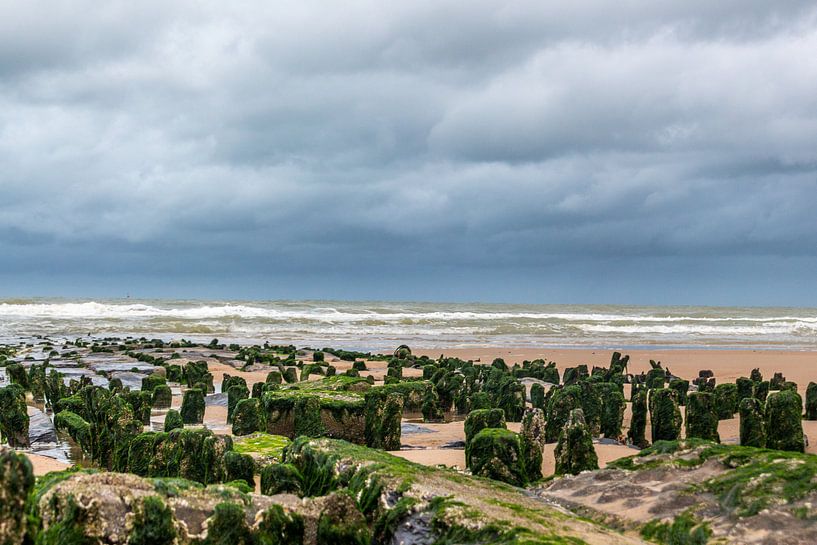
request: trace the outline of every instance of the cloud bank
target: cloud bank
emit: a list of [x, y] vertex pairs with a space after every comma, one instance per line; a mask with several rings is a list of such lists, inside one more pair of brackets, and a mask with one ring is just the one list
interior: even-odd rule
[[0, 296], [47, 291], [127, 290], [185, 296], [446, 298], [487, 300], [686, 303], [817, 304], [804, 282], [817, 272], [817, 15], [812, 2], [723, 1], [719, 2], [479, 2], [342, 3], [192, 2], [11, 2], [0, 11]]

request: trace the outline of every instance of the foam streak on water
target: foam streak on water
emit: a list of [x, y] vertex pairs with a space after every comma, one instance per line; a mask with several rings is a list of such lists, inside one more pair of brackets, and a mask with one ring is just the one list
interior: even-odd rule
[[346, 347], [388, 348], [405, 341], [415, 346], [444, 347], [487, 345], [533, 346], [680, 346], [817, 349], [817, 309], [769, 308], [684, 307], [461, 304], [315, 301], [281, 301], [259, 302], [231, 301], [111, 300], [82, 301], [75, 300], [0, 300], [0, 337], [8, 339], [37, 334], [67, 336], [92, 335], [129, 335], [169, 338], [249, 340]]

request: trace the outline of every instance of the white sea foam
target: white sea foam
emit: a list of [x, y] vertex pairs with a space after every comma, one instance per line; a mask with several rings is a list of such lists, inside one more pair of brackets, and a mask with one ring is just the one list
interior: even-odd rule
[[0, 334], [67, 334], [85, 331], [138, 334], [240, 336], [245, 338], [310, 339], [374, 345], [378, 339], [413, 339], [429, 345], [454, 345], [464, 343], [564, 344], [645, 343], [722, 345], [727, 344], [817, 346], [817, 309], [782, 309], [686, 307], [647, 307], [393, 303], [312, 302], [158, 301], [94, 301], [16, 300], [0, 302]]

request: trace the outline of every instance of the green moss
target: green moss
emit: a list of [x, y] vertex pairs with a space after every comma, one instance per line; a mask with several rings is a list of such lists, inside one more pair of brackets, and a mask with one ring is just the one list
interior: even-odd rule
[[235, 408], [239, 401], [248, 399], [250, 396], [250, 392], [246, 385], [245, 381], [244, 383], [234, 383], [230, 385], [227, 391], [228, 400], [227, 411], [227, 423], [233, 422], [233, 416]]
[[370, 541], [370, 534], [365, 520], [357, 508], [354, 501], [347, 493], [335, 493], [327, 499], [325, 508], [318, 519], [317, 538], [318, 543], [328, 543], [340, 545], [368, 545]]
[[140, 476], [149, 476], [150, 463], [153, 458], [153, 447], [156, 436], [156, 432], [145, 432], [135, 437], [130, 443], [128, 459], [128, 471]]
[[247, 522], [244, 507], [233, 502], [223, 502], [216, 505], [213, 516], [207, 520], [207, 537], [202, 541], [202, 545], [253, 545], [253, 537]]
[[720, 438], [718, 432], [718, 416], [715, 404], [715, 398], [713, 394], [706, 392], [693, 392], [689, 394], [686, 409], [686, 417], [685, 421], [687, 438], [697, 438], [716, 442], [720, 442]]
[[25, 390], [18, 384], [12, 384], [4, 388], [0, 388], [0, 436], [12, 447], [29, 447], [29, 421], [25, 401]]
[[170, 387], [165, 384], [158, 384], [153, 390], [152, 403], [152, 407], [159, 409], [169, 408], [172, 403], [172, 392]]
[[652, 521], [644, 526], [641, 531], [642, 537], [664, 545], [706, 545], [712, 533], [707, 524], [696, 522], [694, 518], [688, 513], [684, 513], [675, 518], [672, 523], [657, 521]]
[[561, 432], [554, 454], [556, 464], [555, 471], [557, 475], [570, 474], [576, 474], [586, 470], [598, 469], [598, 459], [592, 441], [592, 437], [585, 422], [582, 409], [574, 409], [571, 413]]
[[649, 391], [649, 402], [652, 431], [652, 442], [667, 440], [671, 441], [679, 438], [682, 424], [682, 417], [677, 402], [677, 393], [673, 390], [665, 388], [655, 389]]
[[529, 482], [525, 466], [521, 439], [518, 434], [506, 429], [496, 428], [484, 428], [470, 440], [470, 466], [473, 474], [501, 481], [516, 486], [523, 486]]
[[505, 420], [504, 411], [501, 409], [479, 409], [471, 411], [466, 418], [464, 423], [465, 441], [465, 451], [466, 467], [471, 467], [471, 458], [470, 454], [472, 441], [475, 436], [484, 429], [489, 428], [494, 428], [505, 429], [507, 426]]
[[632, 398], [632, 404], [631, 408], [632, 412], [630, 427], [628, 431], [628, 441], [639, 448], [645, 448], [648, 444], [646, 437], [647, 409], [647, 390], [641, 389], [634, 394]]
[[132, 529], [128, 537], [127, 545], [171, 545], [176, 542], [177, 532], [174, 525], [173, 512], [159, 496], [147, 496], [141, 502], [137, 503], [134, 509], [134, 516]]
[[766, 447], [773, 449], [786, 450], [798, 452], [803, 452], [805, 447], [801, 418], [802, 402], [800, 395], [791, 390], [784, 390], [769, 395], [766, 402], [765, 415]]
[[225, 481], [243, 480], [249, 485], [254, 488], [255, 484], [254, 475], [254, 462], [251, 456], [232, 451], [229, 451], [224, 454], [224, 462], [226, 474]]
[[184, 424], [198, 424], [202, 423], [205, 410], [204, 394], [202, 390], [194, 388], [184, 392], [180, 413]]
[[26, 503], [28, 496], [35, 484], [32, 467], [27, 457], [10, 450], [0, 450], [0, 544], [17, 545], [23, 542], [26, 531]]
[[183, 428], [184, 426], [181, 414], [177, 410], [173, 409], [169, 409], [165, 416], [164, 425], [164, 431], [169, 432], [175, 429]]
[[289, 464], [270, 464], [262, 468], [260, 476], [261, 484], [261, 493], [267, 495], [272, 495], [282, 493], [291, 493], [300, 495], [302, 491], [303, 476], [296, 466]]
[[303, 543], [304, 531], [304, 522], [302, 517], [296, 512], [287, 512], [279, 505], [274, 505], [262, 513], [260, 522], [258, 524], [255, 537], [255, 541], [256, 545], [300, 545]]
[[77, 414], [67, 410], [55, 414], [54, 422], [56, 429], [66, 431], [70, 436], [86, 453], [90, 453], [92, 448], [91, 441], [91, 431], [90, 424]]
[[725, 383], [716, 386], [713, 393], [716, 411], [720, 420], [734, 418], [734, 413], [737, 411], [739, 402], [737, 385], [732, 383]]
[[232, 431], [234, 436], [241, 436], [260, 431], [265, 427], [263, 420], [263, 413], [260, 400], [256, 398], [251, 399], [243, 399], [238, 402], [234, 410]]
[[551, 443], [557, 441], [562, 429], [567, 421], [572, 410], [578, 408], [582, 408], [582, 389], [577, 385], [571, 385], [561, 388], [555, 388], [551, 390], [550, 397], [548, 403], [545, 434], [546, 442]]
[[763, 406], [760, 401], [755, 398], [743, 398], [739, 404], [740, 422], [740, 445], [762, 448], [766, 447], [766, 436]]
[[234, 450], [242, 454], [259, 454], [266, 457], [270, 457], [279, 460], [283, 459], [283, 450], [292, 442], [289, 438], [282, 436], [263, 433], [256, 433], [251, 435], [238, 438], [234, 440]]

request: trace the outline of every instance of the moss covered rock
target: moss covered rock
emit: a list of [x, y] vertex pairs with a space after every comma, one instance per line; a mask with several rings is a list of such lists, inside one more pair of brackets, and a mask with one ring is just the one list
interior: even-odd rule
[[691, 392], [687, 399], [685, 425], [686, 423], [686, 437], [703, 439], [716, 442], [720, 442], [718, 430], [718, 417], [715, 405], [715, 400], [713, 394], [706, 392]]
[[598, 459], [593, 444], [590, 432], [585, 422], [582, 409], [573, 409], [570, 414], [567, 421], [563, 427], [554, 453], [556, 464], [555, 471], [557, 475], [570, 474], [574, 475], [586, 470], [598, 469]]
[[669, 382], [668, 387], [676, 391], [678, 395], [678, 402], [680, 406], [685, 406], [689, 389], [690, 384], [688, 380], [677, 378], [672, 378]]
[[771, 449], [803, 452], [805, 447], [801, 417], [802, 411], [802, 400], [799, 394], [790, 390], [785, 390], [770, 394], [767, 399], [765, 409], [765, 416], [766, 446]]
[[428, 383], [426, 386], [423, 400], [422, 411], [424, 422], [440, 422], [444, 420], [444, 414], [439, 404], [439, 397], [433, 384]]
[[251, 488], [255, 488], [254, 471], [254, 462], [251, 456], [232, 451], [227, 451], [224, 455], [224, 464], [226, 473], [225, 480], [227, 482], [242, 480], [246, 482]]

